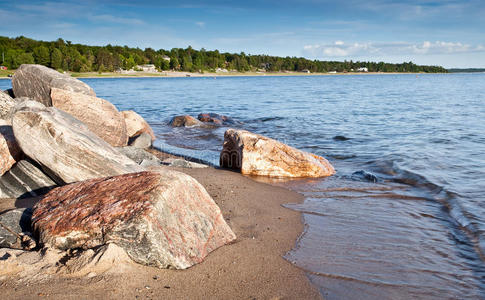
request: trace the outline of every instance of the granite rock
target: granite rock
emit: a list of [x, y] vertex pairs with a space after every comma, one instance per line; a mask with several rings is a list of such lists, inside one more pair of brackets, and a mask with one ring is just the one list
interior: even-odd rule
[[154, 141], [156, 137], [155, 136], [153, 131], [149, 124], [137, 113], [131, 110], [127, 111], [122, 111], [123, 116], [125, 121], [127, 130], [127, 134], [129, 138], [135, 137], [141, 135], [142, 133], [146, 133], [150, 135], [151, 140]]
[[15, 163], [17, 161], [21, 158], [23, 154], [14, 136], [13, 130], [11, 125], [6, 121], [0, 119], [0, 176], [7, 172]]
[[16, 101], [11, 97], [7, 94], [3, 92], [0, 92], [0, 119], [6, 119], [8, 118], [10, 114], [10, 110], [16, 105]]
[[27, 249], [31, 249], [36, 246], [34, 241], [30, 237], [31, 225], [32, 209], [28, 208], [24, 208], [20, 209], [16, 209], [0, 214], [0, 248]]

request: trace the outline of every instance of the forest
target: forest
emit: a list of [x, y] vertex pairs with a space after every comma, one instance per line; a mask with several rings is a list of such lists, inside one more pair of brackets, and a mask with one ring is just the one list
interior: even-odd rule
[[34, 63], [44, 65], [60, 71], [85, 72], [112, 72], [122, 69], [126, 70], [135, 69], [137, 65], [154, 64], [158, 70], [167, 70], [197, 72], [213, 72], [219, 68], [231, 71], [248, 72], [260, 71], [273, 72], [296, 72], [309, 71], [313, 73], [318, 72], [351, 72], [366, 67], [368, 72], [406, 72], [447, 73], [446, 69], [439, 66], [429, 66], [417, 65], [411, 62], [396, 64], [382, 62], [348, 61], [331, 61], [311, 60], [300, 57], [281, 57], [265, 55], [252, 55], [244, 53], [222, 53], [217, 50], [193, 49], [190, 45], [186, 48], [174, 48], [170, 50], [147, 48], [143, 49], [124, 46], [113, 46], [109, 44], [105, 46], [91, 46], [73, 43], [60, 38], [55, 41], [39, 41], [22, 36], [14, 38], [0, 36], [0, 64], [10, 69], [16, 69], [22, 64], [30, 64]]

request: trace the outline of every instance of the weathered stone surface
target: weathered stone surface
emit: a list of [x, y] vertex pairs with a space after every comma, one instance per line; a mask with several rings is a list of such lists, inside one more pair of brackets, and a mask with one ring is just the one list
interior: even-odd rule
[[6, 121], [0, 119], [0, 177], [11, 168], [15, 163], [18, 160], [22, 157], [22, 152], [15, 138], [13, 133], [12, 126]]
[[124, 117], [116, 108], [113, 104], [103, 99], [79, 93], [56, 88], [52, 88], [51, 93], [52, 105], [57, 108], [65, 111], [84, 123], [94, 133], [113, 146], [126, 146], [128, 139]]
[[116, 149], [121, 153], [128, 157], [140, 165], [145, 161], [145, 164], [154, 165], [160, 165], [161, 161], [154, 155], [142, 149], [134, 147], [128, 146], [126, 147], [117, 147]]
[[228, 125], [236, 123], [233, 119], [227, 116], [214, 113], [202, 113], [198, 115], [198, 120], [203, 121], [201, 122], [213, 123], [217, 125]]
[[114, 243], [123, 248], [132, 259], [138, 263], [165, 268], [184, 269], [202, 261], [211, 251], [236, 239], [235, 235], [226, 223], [219, 208], [206, 191], [196, 180], [186, 174], [164, 170], [159, 172], [141, 172], [106, 178], [94, 179], [57, 188], [53, 190], [34, 206], [33, 226], [42, 244], [60, 249], [91, 248], [108, 243]]
[[73, 78], [66, 74], [62, 74], [52, 69], [41, 65], [23, 64], [16, 71], [12, 79], [12, 86], [16, 97], [28, 97], [34, 100], [42, 103], [47, 106], [51, 106], [50, 92], [53, 87], [65, 90], [81, 93], [92, 96], [96, 96], [95, 92], [88, 85], [77, 79]]
[[168, 158], [164, 160], [163, 159], [162, 163], [169, 166], [173, 167], [190, 168], [206, 168], [209, 166], [208, 165], [197, 163], [185, 160], [186, 159], [176, 158]]
[[143, 169], [130, 159], [120, 153], [106, 142], [89, 130], [85, 124], [68, 114], [54, 107], [42, 108], [35, 108], [20, 110], [13, 115], [12, 125], [16, 140], [24, 153], [44, 167], [47, 173], [59, 183], [67, 183], [89, 179], [142, 171]]
[[334, 168], [325, 158], [306, 152], [294, 148], [272, 139], [243, 130], [228, 129], [225, 133], [224, 140], [223, 149], [220, 156], [220, 166], [240, 170], [242, 174], [281, 177], [318, 177], [329, 176], [335, 173]]
[[122, 111], [123, 116], [126, 124], [127, 132], [128, 137], [131, 138], [143, 134], [141, 133], [146, 133], [150, 135], [152, 141], [154, 141], [156, 138], [152, 129], [148, 123], [140, 115], [135, 112], [130, 110], [131, 111]]
[[147, 133], [143, 133], [131, 139], [130, 140], [129, 145], [133, 147], [143, 149], [150, 148], [152, 145], [152, 140], [151, 136]]
[[191, 116], [187, 115], [182, 115], [184, 116], [177, 116], [173, 117], [169, 123], [172, 127], [189, 127], [198, 126], [202, 126], [205, 124]]
[[0, 198], [16, 198], [33, 197], [45, 194], [47, 192], [57, 184], [54, 181], [40, 170], [35, 163], [28, 160], [20, 160], [5, 174], [0, 179]]
[[16, 105], [16, 101], [11, 97], [7, 94], [3, 92], [0, 92], [0, 119], [4, 119], [8, 118], [11, 109]]
[[31, 249], [35, 247], [35, 242], [33, 242], [28, 233], [30, 233], [31, 229], [31, 225], [32, 209], [26, 208], [21, 209], [16, 209], [8, 211], [0, 215], [0, 248], [27, 249]]

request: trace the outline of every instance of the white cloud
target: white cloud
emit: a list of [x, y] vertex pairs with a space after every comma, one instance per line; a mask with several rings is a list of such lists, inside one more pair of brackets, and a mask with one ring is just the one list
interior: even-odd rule
[[303, 53], [305, 56], [318, 58], [333, 57], [344, 57], [377, 56], [412, 55], [455, 54], [477, 52], [485, 52], [485, 46], [481, 45], [475, 45], [465, 44], [458, 42], [447, 42], [437, 41], [435, 42], [425, 41], [421, 43], [396, 42], [392, 43], [356, 43], [348, 44], [341, 41], [337, 41], [332, 44], [310, 45], [304, 46]]
[[94, 15], [88, 16], [88, 19], [95, 21], [111, 23], [115, 23], [129, 25], [142, 25], [146, 23], [142, 20], [133, 18], [128, 18], [122, 17], [106, 14], [102, 14], [100, 15]]
[[195, 22], [195, 26], [196, 24], [197, 26], [202, 28], [205, 27], [206, 23], [204, 22], [202, 22], [198, 21], [200, 22]]

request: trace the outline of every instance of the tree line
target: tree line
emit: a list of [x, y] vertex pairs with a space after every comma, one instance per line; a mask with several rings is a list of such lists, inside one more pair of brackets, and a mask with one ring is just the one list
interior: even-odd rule
[[235, 70], [240, 72], [255, 71], [261, 71], [278, 72], [282, 71], [297, 72], [305, 71], [316, 72], [349, 72], [356, 71], [360, 68], [366, 68], [370, 72], [411, 72], [444, 73], [448, 71], [444, 68], [439, 66], [431, 66], [417, 65], [411, 62], [396, 64], [382, 62], [324, 61], [293, 57], [281, 57], [265, 55], [251, 55], [243, 53], [222, 53], [217, 50], [210, 51], [203, 48], [199, 50], [193, 49], [190, 45], [186, 48], [174, 48], [170, 50], [147, 48], [143, 49], [124, 46], [113, 46], [109, 44], [105, 46], [91, 46], [73, 43], [60, 38], [55, 41], [38, 41], [23, 36], [12, 38], [0, 36], [0, 64], [11, 69], [16, 69], [22, 64], [41, 64], [59, 70], [77, 72], [111, 72], [121, 69], [127, 70], [134, 69], [137, 65], [152, 64], [159, 70], [168, 70], [198, 72], [209, 71], [213, 72], [218, 69]]

